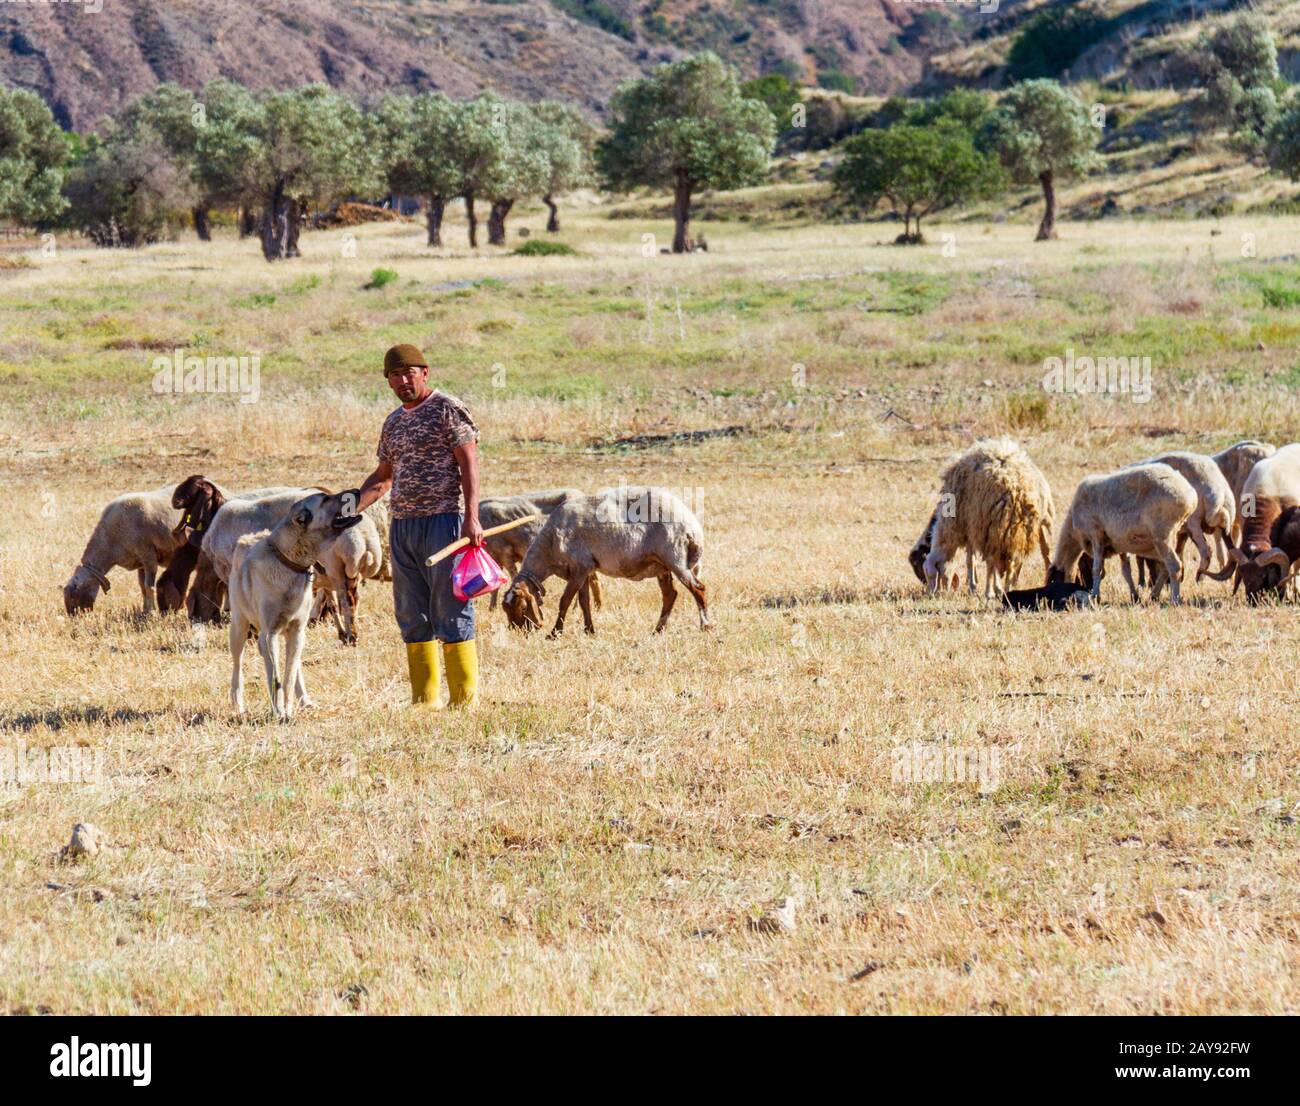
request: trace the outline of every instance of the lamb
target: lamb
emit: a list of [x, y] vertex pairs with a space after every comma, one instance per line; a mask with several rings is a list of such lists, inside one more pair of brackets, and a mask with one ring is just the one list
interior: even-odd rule
[[986, 564], [985, 597], [991, 589], [1002, 591], [1017, 581], [1022, 565], [1037, 543], [1046, 565], [1050, 558], [1049, 538], [1055, 516], [1049, 483], [1020, 446], [1009, 438], [979, 440], [944, 472], [940, 504], [934, 517], [931, 548], [922, 564], [928, 588], [935, 592], [946, 573], [947, 562], [964, 546], [967, 550], [967, 575], [969, 589], [974, 592], [973, 554], [981, 555]]
[[338, 601], [332, 608], [335, 625], [341, 641], [349, 645], [357, 645], [356, 616], [359, 603], [359, 584], [361, 580], [378, 578], [384, 559], [378, 527], [367, 511], [362, 513], [360, 522], [343, 531], [325, 547], [317, 565], [325, 570], [316, 574], [313, 585], [317, 593], [311, 614], [311, 622], [321, 616], [327, 599], [332, 592]]
[[1212, 457], [1221, 470], [1233, 492], [1237, 522], [1232, 536], [1234, 545], [1239, 543], [1242, 520], [1242, 494], [1246, 480], [1256, 463], [1276, 453], [1276, 446], [1256, 440], [1244, 440], [1226, 448]]
[[[1048, 576], [1048, 584], [1073, 580], [1082, 554], [1091, 553], [1091, 567], [1080, 574], [1095, 601], [1099, 597], [1105, 556], [1116, 553], [1159, 559], [1169, 579], [1172, 603], [1179, 604], [1182, 567], [1173, 546], [1179, 532], [1198, 505], [1197, 493], [1188, 480], [1167, 464], [1157, 463], [1124, 468], [1115, 473], [1085, 477], [1078, 486], [1059, 533]], [[1132, 596], [1137, 597], [1126, 558], [1122, 563]]]
[[[516, 574], [530, 544], [542, 530], [551, 512], [560, 504], [572, 498], [580, 498], [585, 493], [575, 488], [562, 488], [516, 495], [483, 498], [479, 504], [479, 519], [484, 530], [532, 514], [540, 514], [542, 517], [486, 539], [485, 544], [488, 552], [512, 577]], [[597, 609], [603, 607], [603, 597], [597, 576], [592, 576], [585, 586], [589, 587]], [[491, 596], [490, 609], [496, 609], [498, 594], [494, 591]]]
[[[311, 602], [313, 566], [339, 534], [363, 521], [364, 515], [343, 516], [343, 494], [333, 495], [316, 492], [295, 502], [271, 530], [241, 536], [232, 548], [229, 587], [231, 611], [230, 644], [233, 665], [230, 692], [232, 706], [237, 714], [244, 714], [241, 659], [251, 628], [258, 629], [258, 647], [264, 661], [268, 689], [274, 713], [285, 722], [292, 717], [295, 705], [310, 706], [302, 674], [301, 659]], [[279, 640], [285, 638], [283, 669], [279, 664]]]
[[1233, 533], [1237, 523], [1236, 504], [1231, 487], [1219, 466], [1212, 457], [1185, 451], [1173, 451], [1129, 466], [1163, 463], [1178, 471], [1191, 485], [1198, 495], [1198, 507], [1188, 519], [1177, 541], [1176, 550], [1181, 562], [1184, 545], [1189, 536], [1199, 552], [1201, 561], [1196, 576], [1197, 581], [1208, 574], [1212, 561], [1212, 553], [1206, 541], [1206, 535], [1217, 537], [1221, 562], [1230, 563], [1224, 543], [1233, 544]]
[[703, 546], [703, 529], [693, 512], [677, 497], [661, 487], [624, 486], [566, 500], [556, 507], [529, 549], [502, 603], [510, 625], [526, 630], [540, 627], [544, 581], [555, 574], [567, 580], [550, 638], [560, 634], [573, 597], [579, 596], [586, 633], [594, 634], [590, 605], [582, 584], [596, 571], [609, 576], [635, 580], [658, 578], [663, 604], [655, 632], [663, 632], [677, 596], [673, 583], [674, 575], [691, 593], [698, 607], [701, 630], [710, 629], [705, 587], [697, 574]]
[[69, 616], [93, 609], [99, 590], [110, 591], [108, 573], [114, 566], [136, 571], [142, 595], [144, 614], [152, 613], [157, 607], [155, 592], [157, 569], [168, 564], [180, 543], [174, 532], [180, 519], [180, 511], [171, 506], [171, 488], [161, 488], [148, 492], [126, 493], [112, 500], [102, 511], [77, 567], [63, 588], [65, 610]]
[[1239, 548], [1229, 551], [1235, 565], [1219, 574], [1210, 574], [1217, 579], [1225, 579], [1230, 571], [1235, 577], [1233, 593], [1244, 583], [1248, 599], [1269, 586], [1269, 566], [1287, 555], [1273, 542], [1273, 528], [1286, 508], [1300, 505], [1300, 444], [1290, 444], [1277, 449], [1273, 454], [1258, 461], [1251, 470], [1242, 488], [1242, 535]]

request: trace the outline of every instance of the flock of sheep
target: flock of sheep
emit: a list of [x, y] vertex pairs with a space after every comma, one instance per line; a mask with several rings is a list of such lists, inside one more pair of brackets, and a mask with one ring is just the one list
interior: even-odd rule
[[[957, 575], [948, 580], [948, 562], [965, 549], [968, 587], [976, 592], [974, 557], [979, 556], [986, 564], [985, 596], [996, 591], [1009, 607], [1062, 606], [1098, 600], [1105, 559], [1117, 554], [1133, 601], [1139, 601], [1139, 586], [1148, 584], [1154, 600], [1168, 582], [1172, 603], [1180, 603], [1184, 548], [1189, 538], [1200, 555], [1196, 578], [1234, 579], [1233, 593], [1242, 585], [1251, 603], [1270, 592], [1280, 596], [1300, 568], [1300, 443], [1279, 448], [1254, 440], [1239, 442], [1212, 456], [1179, 450], [1143, 460], [1110, 473], [1085, 477], [1078, 485], [1049, 555], [1055, 512], [1049, 483], [1021, 446], [1007, 438], [980, 440], [944, 471], [939, 502], [909, 557], [914, 573], [932, 591], [959, 583]], [[1045, 587], [1020, 592], [1008, 591], [1036, 547], [1048, 566]], [[1134, 583], [1130, 555], [1139, 559], [1139, 580]], [[1212, 540], [1222, 563], [1214, 570]]]
[[[556, 575], [566, 581], [551, 636], [561, 633], [572, 599], [578, 598], [587, 633], [595, 632], [590, 608], [603, 600], [597, 574], [626, 579], [657, 579], [663, 603], [655, 632], [663, 631], [677, 597], [674, 579], [683, 584], [695, 600], [702, 630], [710, 624], [705, 588], [698, 575], [704, 532], [694, 513], [673, 492], [659, 487], [619, 486], [588, 495], [571, 488], [482, 499], [478, 508], [484, 530], [521, 518], [528, 521], [485, 540], [489, 553], [514, 577], [501, 602], [510, 625], [526, 631], [541, 627], [545, 581]], [[204, 476], [194, 475], [172, 488], [120, 495], [104, 507], [79, 563], [62, 591], [69, 616], [92, 609], [100, 591], [110, 590], [109, 572], [116, 567], [137, 572], [145, 613], [185, 610], [195, 622], [216, 622], [232, 609], [233, 701], [242, 714], [239, 666], [248, 627], [261, 628], [251, 605], [231, 601], [232, 578], [256, 541], [266, 537], [329, 489], [314, 487], [269, 487], [231, 494]], [[332, 614], [341, 641], [356, 645], [359, 586], [365, 580], [390, 579], [387, 496], [367, 508], [356, 523], [313, 546], [311, 620]], [[268, 658], [268, 682], [277, 714], [291, 711], [275, 693], [301, 679], [290, 634], [284, 681]], [[275, 646], [258, 641], [265, 659]]]

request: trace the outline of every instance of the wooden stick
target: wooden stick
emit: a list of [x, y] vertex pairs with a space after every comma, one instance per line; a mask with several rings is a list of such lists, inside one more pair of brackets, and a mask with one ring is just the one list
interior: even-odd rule
[[[543, 516], [539, 513], [533, 513], [483, 531], [483, 537], [485, 538], [510, 530], [528, 522], [536, 520]], [[449, 544], [426, 560], [426, 567], [434, 565], [469, 544], [469, 540], [463, 537]]]

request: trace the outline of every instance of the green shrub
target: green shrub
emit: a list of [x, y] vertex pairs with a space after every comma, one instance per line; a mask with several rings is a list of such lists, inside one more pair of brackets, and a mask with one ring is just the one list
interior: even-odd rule
[[578, 252], [566, 243], [541, 239], [531, 239], [514, 251], [514, 255], [528, 257], [553, 256], [576, 256]]
[[372, 272], [370, 281], [364, 287], [367, 289], [380, 289], [399, 278], [395, 271], [384, 268], [377, 268]]

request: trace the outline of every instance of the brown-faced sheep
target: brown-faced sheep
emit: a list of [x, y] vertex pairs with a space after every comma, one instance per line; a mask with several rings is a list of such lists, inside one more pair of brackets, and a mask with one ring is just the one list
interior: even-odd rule
[[1226, 578], [1230, 570], [1235, 577], [1233, 593], [1244, 584], [1248, 599], [1276, 584], [1270, 569], [1274, 567], [1285, 569], [1281, 562], [1287, 555], [1273, 541], [1273, 527], [1287, 507], [1300, 506], [1300, 444], [1289, 444], [1257, 462], [1250, 471], [1242, 490], [1242, 536], [1239, 548], [1229, 551], [1235, 564], [1214, 578]]
[[1245, 440], [1228, 447], [1213, 456], [1233, 492], [1237, 522], [1232, 536], [1234, 545], [1239, 543], [1242, 523], [1242, 495], [1246, 481], [1251, 471], [1258, 462], [1275, 454], [1277, 446], [1256, 440]]

